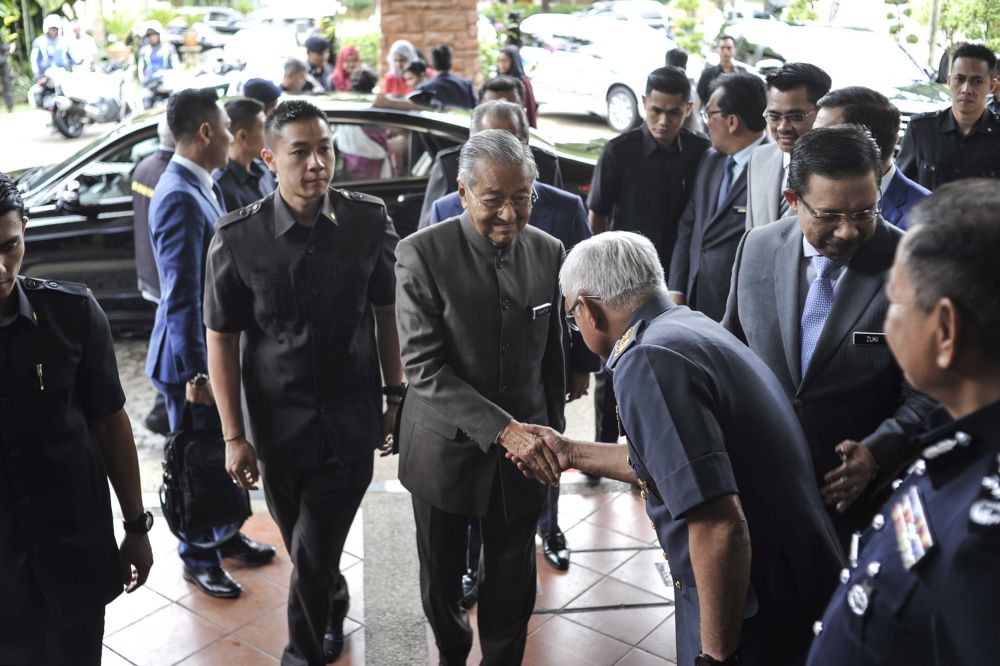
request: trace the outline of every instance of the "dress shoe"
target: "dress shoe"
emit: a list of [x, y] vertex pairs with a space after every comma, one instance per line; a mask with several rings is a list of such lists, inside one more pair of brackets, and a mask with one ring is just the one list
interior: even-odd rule
[[462, 597], [460, 601], [460, 605], [463, 609], [468, 610], [472, 608], [478, 601], [478, 573], [468, 570], [462, 577]]
[[550, 565], [559, 570], [567, 570], [570, 562], [570, 550], [567, 545], [564, 534], [559, 530], [546, 535], [542, 535], [543, 550], [544, 558]]
[[209, 596], [220, 598], [235, 598], [239, 597], [243, 589], [241, 585], [232, 578], [221, 566], [216, 565], [205, 569], [195, 569], [185, 566], [183, 573], [184, 579], [193, 583]]
[[347, 607], [345, 607], [342, 612], [337, 612], [331, 613], [323, 638], [323, 647], [324, 659], [326, 663], [331, 663], [337, 660], [343, 651], [344, 645], [344, 622], [346, 617]]
[[254, 541], [245, 536], [242, 532], [239, 532], [218, 548], [222, 557], [238, 560], [248, 564], [265, 564], [271, 561], [275, 556], [276, 552], [274, 547]]
[[147, 429], [156, 434], [164, 436], [168, 435], [170, 431], [168, 415], [163, 397], [158, 393], [151, 410], [144, 419], [143, 423]]

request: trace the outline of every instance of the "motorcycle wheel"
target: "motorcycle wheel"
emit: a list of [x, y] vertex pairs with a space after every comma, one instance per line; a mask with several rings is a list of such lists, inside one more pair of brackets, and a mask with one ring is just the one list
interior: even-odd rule
[[84, 122], [81, 115], [71, 112], [64, 112], [54, 108], [52, 114], [53, 124], [59, 132], [68, 138], [77, 138], [82, 134]]

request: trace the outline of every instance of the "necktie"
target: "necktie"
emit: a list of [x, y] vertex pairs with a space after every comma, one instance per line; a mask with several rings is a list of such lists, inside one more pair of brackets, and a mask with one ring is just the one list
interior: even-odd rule
[[809, 289], [803, 310], [801, 321], [801, 375], [805, 375], [817, 343], [831, 309], [834, 299], [833, 284], [829, 277], [831, 272], [837, 267], [839, 263], [822, 256], [813, 256], [812, 262], [817, 274]]
[[226, 214], [227, 211], [226, 206], [224, 199], [222, 190], [218, 183], [213, 183], [213, 192], [217, 201], [219, 205], [220, 213], [220, 217]]
[[787, 187], [788, 177], [788, 173], [787, 168], [783, 168], [783, 175], [781, 189], [779, 192], [779, 219], [786, 217], [788, 215], [789, 207], [788, 203], [784, 195], [784, 191]]
[[733, 178], [733, 174], [736, 164], [735, 159], [731, 156], [727, 158], [724, 166], [723, 177], [720, 187], [716, 204], [716, 214], [720, 211], [727, 197], [728, 193], [731, 188]]

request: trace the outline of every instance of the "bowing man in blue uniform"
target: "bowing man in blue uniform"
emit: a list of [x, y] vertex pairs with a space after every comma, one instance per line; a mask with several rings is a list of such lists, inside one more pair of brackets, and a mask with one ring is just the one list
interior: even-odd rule
[[946, 184], [913, 210], [911, 229], [900, 245], [888, 284], [889, 307], [885, 327], [888, 344], [910, 383], [943, 405], [931, 426], [940, 426], [921, 436], [922, 455], [855, 544], [859, 544], [815, 632], [808, 663], [812, 666], [838, 665], [964, 665], [996, 663], [1000, 647], [995, 608], [1000, 595], [1000, 347], [996, 344], [1000, 322], [1000, 266], [987, 248], [1000, 248], [1000, 227], [995, 223], [1000, 197], [995, 180], [975, 179]]
[[549, 429], [534, 429], [558, 455], [560, 465], [638, 484], [674, 580], [678, 664], [802, 664], [811, 640], [808, 612], [826, 603], [843, 556], [812, 476], [809, 448], [784, 390], [764, 363], [718, 323], [669, 299], [661, 265], [654, 245], [642, 235], [609, 231], [581, 243], [569, 254], [559, 274], [569, 325], [579, 329], [589, 348], [608, 361], [627, 445], [571, 442]]

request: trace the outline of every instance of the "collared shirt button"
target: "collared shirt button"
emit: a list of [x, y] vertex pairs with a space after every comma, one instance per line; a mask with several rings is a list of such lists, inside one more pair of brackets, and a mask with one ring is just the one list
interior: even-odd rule
[[680, 580], [675, 579], [674, 583], [674, 587], [678, 590], [682, 590], [682, 584]]
[[509, 298], [505, 298], [501, 303], [502, 309], [507, 310], [511, 309], [512, 305], [512, 300]]
[[314, 254], [316, 250], [315, 245], [310, 244], [307, 248], [308, 255], [309, 254]]
[[509, 354], [512, 350], [512, 345], [509, 343], [504, 343], [501, 348], [502, 353], [505, 354]]
[[502, 393], [506, 393], [508, 390], [508, 386], [506, 385], [502, 385], [500, 388], [500, 392]]
[[496, 263], [497, 267], [497, 268], [501, 269], [504, 268], [506, 263], [504, 259], [498, 259]]

